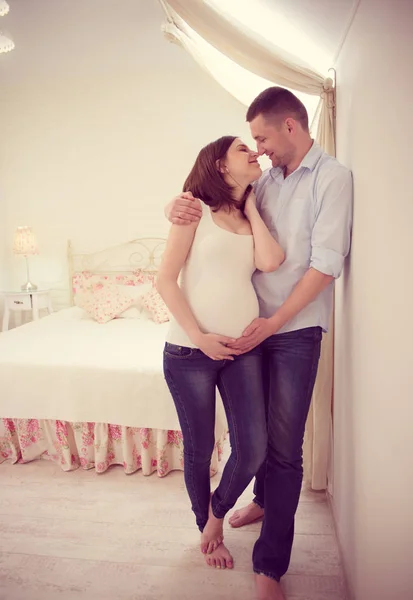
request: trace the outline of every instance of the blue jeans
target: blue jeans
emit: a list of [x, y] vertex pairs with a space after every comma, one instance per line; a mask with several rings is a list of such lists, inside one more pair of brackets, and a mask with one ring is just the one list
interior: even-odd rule
[[233, 361], [225, 360], [213, 361], [200, 350], [166, 343], [164, 351], [164, 375], [175, 404], [183, 436], [184, 452], [184, 478], [198, 527], [202, 532], [207, 522], [210, 497], [210, 462], [215, 443], [214, 431], [215, 425], [215, 406], [216, 386], [220, 392], [226, 413], [230, 435], [231, 455], [225, 466], [220, 482], [212, 497], [211, 503], [213, 514], [218, 518], [223, 518], [232, 507], [255, 475], [265, 458], [267, 443], [264, 392], [262, 380], [262, 353], [259, 348], [238, 357]]
[[305, 329], [274, 335], [269, 338], [262, 344], [263, 356], [263, 377], [266, 390], [266, 405], [268, 432], [268, 443], [267, 458], [257, 475], [254, 490], [255, 496], [254, 501], [265, 510], [261, 534], [254, 547], [253, 556], [254, 571], [265, 575], [278, 581], [285, 573], [289, 566], [294, 534], [294, 520], [301, 490], [303, 473], [302, 462], [302, 448], [305, 426], [317, 372], [322, 336], [321, 327], [311, 327]]

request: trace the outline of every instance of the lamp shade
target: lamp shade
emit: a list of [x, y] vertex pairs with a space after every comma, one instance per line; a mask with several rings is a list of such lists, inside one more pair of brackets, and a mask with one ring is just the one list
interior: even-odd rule
[[26, 256], [31, 255], [38, 254], [38, 251], [36, 239], [32, 231], [32, 228], [27, 226], [17, 227], [17, 229], [14, 236], [13, 251], [14, 254], [24, 255]]
[[0, 0], [0, 17], [3, 16], [5, 16], [9, 11], [9, 6], [6, 0]]

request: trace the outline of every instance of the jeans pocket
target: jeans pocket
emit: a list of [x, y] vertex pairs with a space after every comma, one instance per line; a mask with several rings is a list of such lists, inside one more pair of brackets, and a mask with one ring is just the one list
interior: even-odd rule
[[299, 337], [313, 341], [317, 342], [321, 340], [323, 332], [321, 327], [318, 326], [306, 328], [299, 330]]
[[193, 349], [188, 347], [175, 345], [167, 342], [164, 348], [164, 352], [165, 356], [173, 358], [180, 358], [182, 359], [190, 357], [193, 353]]

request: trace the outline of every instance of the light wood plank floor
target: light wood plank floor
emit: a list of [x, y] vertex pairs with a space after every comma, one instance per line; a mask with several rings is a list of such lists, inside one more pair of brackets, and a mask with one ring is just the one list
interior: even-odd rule
[[[225, 533], [227, 544], [233, 553], [235, 564], [234, 571], [221, 571], [206, 567], [198, 548], [198, 534], [193, 522], [181, 472], [175, 472], [162, 479], [142, 476], [140, 472], [127, 477], [121, 468], [114, 467], [102, 475], [82, 470], [66, 473], [49, 461], [37, 461], [24, 465], [6, 463], [0, 464], [0, 600], [224, 600], [254, 600], [254, 591], [251, 558], [252, 548], [261, 526], [257, 523], [236, 531], [227, 526]], [[331, 515], [324, 494], [304, 491], [300, 502], [292, 562], [283, 584], [288, 600], [345, 600], [345, 588]], [[239, 501], [238, 507], [251, 500], [251, 485]], [[219, 475], [212, 479], [213, 488], [218, 484]]]

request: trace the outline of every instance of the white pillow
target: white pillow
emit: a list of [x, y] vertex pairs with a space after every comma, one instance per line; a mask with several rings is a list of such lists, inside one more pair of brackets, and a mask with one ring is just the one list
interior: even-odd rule
[[121, 313], [116, 318], [124, 318], [141, 319], [148, 320], [146, 313], [143, 308], [142, 297], [150, 291], [153, 287], [152, 283], [135, 286], [116, 286], [122, 288], [122, 291], [126, 293], [136, 300], [132, 306]]
[[148, 318], [145, 311], [135, 306], [132, 306], [121, 313], [116, 317], [118, 318], [131, 319], [148, 320]]

